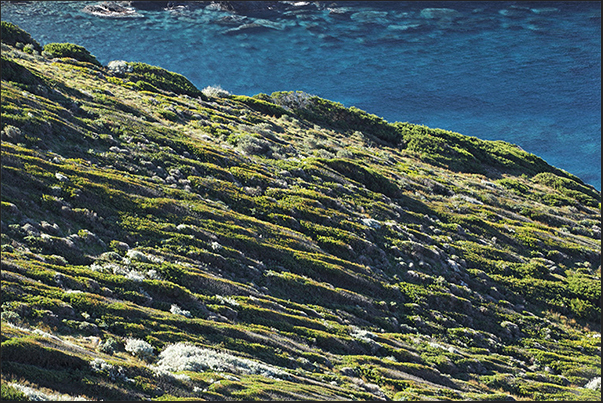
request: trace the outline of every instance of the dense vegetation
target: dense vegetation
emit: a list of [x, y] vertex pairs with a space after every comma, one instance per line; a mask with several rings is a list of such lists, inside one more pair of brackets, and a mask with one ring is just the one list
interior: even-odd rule
[[[298, 92], [238, 96], [208, 88], [200, 91], [184, 77], [155, 66], [117, 61], [100, 67], [75, 45], [60, 45], [74, 54], [25, 50], [6, 39], [2, 23], [2, 399], [20, 400], [85, 398], [111, 400], [237, 399], [550, 400], [600, 400], [600, 193], [577, 178], [508, 143], [487, 141], [409, 123], [390, 123], [358, 109]], [[15, 36], [34, 44], [18, 27], [6, 25]]]
[[90, 63], [94, 65], [101, 66], [100, 62], [83, 47], [81, 46], [69, 43], [50, 43], [44, 46], [43, 50], [49, 57], [54, 58], [72, 58], [83, 62]]
[[31, 37], [31, 35], [14, 24], [5, 21], [1, 21], [0, 31], [0, 35], [3, 43], [22, 49], [27, 45], [31, 47], [30, 49], [40, 52], [42, 48], [38, 42]]

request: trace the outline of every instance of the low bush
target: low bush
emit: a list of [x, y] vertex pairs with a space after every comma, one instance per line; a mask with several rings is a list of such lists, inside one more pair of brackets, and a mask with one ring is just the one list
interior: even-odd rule
[[543, 172], [534, 176], [533, 180], [556, 190], [563, 194], [563, 195], [576, 200], [581, 203], [593, 207], [597, 207], [600, 202], [600, 195], [595, 190], [584, 185], [579, 179], [575, 180], [568, 178], [562, 177], [551, 172]]
[[133, 71], [133, 67], [131, 66], [126, 62], [122, 60], [115, 60], [108, 63], [107, 67], [110, 73], [120, 77], [126, 74], [126, 73], [130, 73]]
[[52, 58], [72, 58], [84, 62], [90, 63], [97, 66], [102, 66], [101, 64], [88, 50], [81, 46], [69, 43], [50, 43], [45, 45], [43, 49], [45, 53], [49, 54]]
[[2, 383], [1, 386], [1, 395], [0, 400], [5, 401], [29, 401], [30, 399], [22, 392], [18, 390], [14, 387], [8, 384]]
[[[241, 102], [248, 106], [254, 110], [263, 114], [279, 117], [283, 116], [288, 114], [288, 111], [282, 107], [272, 102], [268, 96], [264, 94], [258, 94], [253, 97], [233, 95], [231, 99]], [[260, 96], [265, 95], [265, 97]]]
[[113, 338], [109, 338], [100, 344], [98, 348], [101, 352], [112, 355], [113, 354], [117, 351], [118, 347], [118, 342]]
[[240, 135], [236, 140], [237, 147], [241, 149], [245, 153], [249, 155], [267, 155], [271, 154], [271, 143], [264, 139], [250, 135]]
[[256, 362], [245, 358], [241, 358], [224, 352], [217, 352], [213, 350], [199, 347], [186, 343], [177, 343], [167, 346], [159, 355], [159, 360], [156, 365], [158, 369], [172, 372], [185, 371], [202, 372], [206, 370], [221, 371], [249, 374], [258, 374], [269, 377], [282, 377], [288, 374], [272, 366]]
[[150, 344], [143, 340], [134, 338], [128, 338], [125, 345], [125, 350], [135, 356], [142, 359], [147, 360], [153, 357], [154, 352], [154, 348]]
[[299, 91], [296, 92], [290, 91], [271, 93], [270, 100], [274, 103], [296, 113], [300, 116], [312, 122], [320, 124], [324, 124], [346, 132], [350, 132], [358, 131], [370, 135], [379, 140], [387, 143], [397, 145], [402, 139], [396, 127], [376, 115], [370, 114], [355, 107], [347, 108], [340, 103], [328, 100]]
[[230, 96], [230, 93], [219, 86], [208, 86], [203, 89], [202, 92], [205, 96], [210, 97], [221, 98]]
[[347, 177], [359, 182], [364, 185], [370, 190], [387, 195], [387, 196], [394, 197], [399, 193], [399, 190], [395, 183], [379, 173], [369, 168], [365, 168], [358, 164], [344, 159], [331, 159], [325, 162], [326, 165]]
[[[195, 97], [204, 97], [203, 93], [196, 88], [187, 78], [179, 74], [171, 72], [165, 69], [144, 63], [136, 62], [127, 64], [133, 70], [125, 76], [131, 81], [136, 82], [139, 87], [145, 87], [140, 90], [153, 91], [153, 88], [178, 94], [183, 94]], [[139, 82], [147, 83], [151, 86], [140, 85]]]

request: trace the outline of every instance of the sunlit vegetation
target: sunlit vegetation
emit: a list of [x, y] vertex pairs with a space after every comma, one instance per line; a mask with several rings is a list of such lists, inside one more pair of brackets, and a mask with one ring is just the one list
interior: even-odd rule
[[[216, 89], [201, 91], [181, 75], [141, 63], [121, 61], [101, 67], [83, 47], [57, 43], [43, 52], [26, 32], [2, 22], [2, 294], [2, 399], [185, 400], [600, 400], [600, 192], [575, 177], [512, 145], [402, 122], [390, 123], [364, 111], [300, 92], [237, 96]], [[16, 43], [31, 44], [34, 53]]]

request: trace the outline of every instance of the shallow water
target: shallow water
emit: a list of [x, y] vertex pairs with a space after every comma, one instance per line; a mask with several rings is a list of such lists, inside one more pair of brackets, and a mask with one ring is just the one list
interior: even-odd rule
[[[391, 121], [406, 121], [446, 129], [489, 140], [499, 139], [514, 143], [601, 190], [601, 2], [395, 2], [386, 2], [299, 2], [282, 11], [244, 17], [230, 26], [220, 22], [231, 14], [197, 6], [177, 11], [139, 11], [145, 18], [124, 20], [98, 18], [79, 11], [86, 5], [98, 2], [54, 2], [2, 3], [2, 20], [13, 22], [32, 34], [42, 45], [52, 42], [72, 42], [84, 46], [104, 64], [112, 60], [141, 61], [183, 74], [200, 88], [216, 84], [232, 93], [250, 95], [285, 90], [300, 90], [362, 109]], [[261, 27], [244, 29], [241, 25], [254, 22]]]

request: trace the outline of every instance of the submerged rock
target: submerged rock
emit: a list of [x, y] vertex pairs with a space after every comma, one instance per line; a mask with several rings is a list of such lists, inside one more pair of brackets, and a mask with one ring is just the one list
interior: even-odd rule
[[383, 24], [387, 23], [386, 17], [388, 13], [384, 11], [383, 12], [377, 11], [363, 11], [361, 12], [354, 13], [349, 17], [355, 21], [365, 23], [383, 23]]
[[388, 26], [387, 29], [391, 31], [416, 31], [422, 28], [423, 26], [422, 24], [416, 23], [409, 23], [411, 24], [406, 24], [402, 25], [398, 24], [393, 24]]
[[444, 18], [449, 19], [453, 19], [461, 17], [461, 13], [456, 10], [447, 8], [426, 8], [420, 11], [420, 16], [429, 19], [442, 19]]
[[351, 9], [347, 7], [334, 7], [332, 8], [328, 8], [329, 14], [329, 16], [341, 19], [349, 19], [352, 13]]
[[126, 2], [129, 6], [142, 10], [147, 10], [152, 11], [161, 10], [167, 8], [170, 4], [175, 2], [167, 1], [130, 1]]
[[211, 8], [250, 16], [251, 15], [264, 15], [286, 10], [287, 5], [282, 2], [276, 1], [217, 1], [210, 4]]
[[541, 8], [537, 8], [531, 9], [532, 12], [536, 14], [541, 14], [554, 13], [559, 11], [559, 9], [554, 7], [545, 7]]
[[84, 7], [81, 11], [85, 13], [105, 18], [144, 18], [144, 16], [131, 7], [127, 7], [120, 4], [117, 2], [108, 1], [98, 4], [88, 5]]

